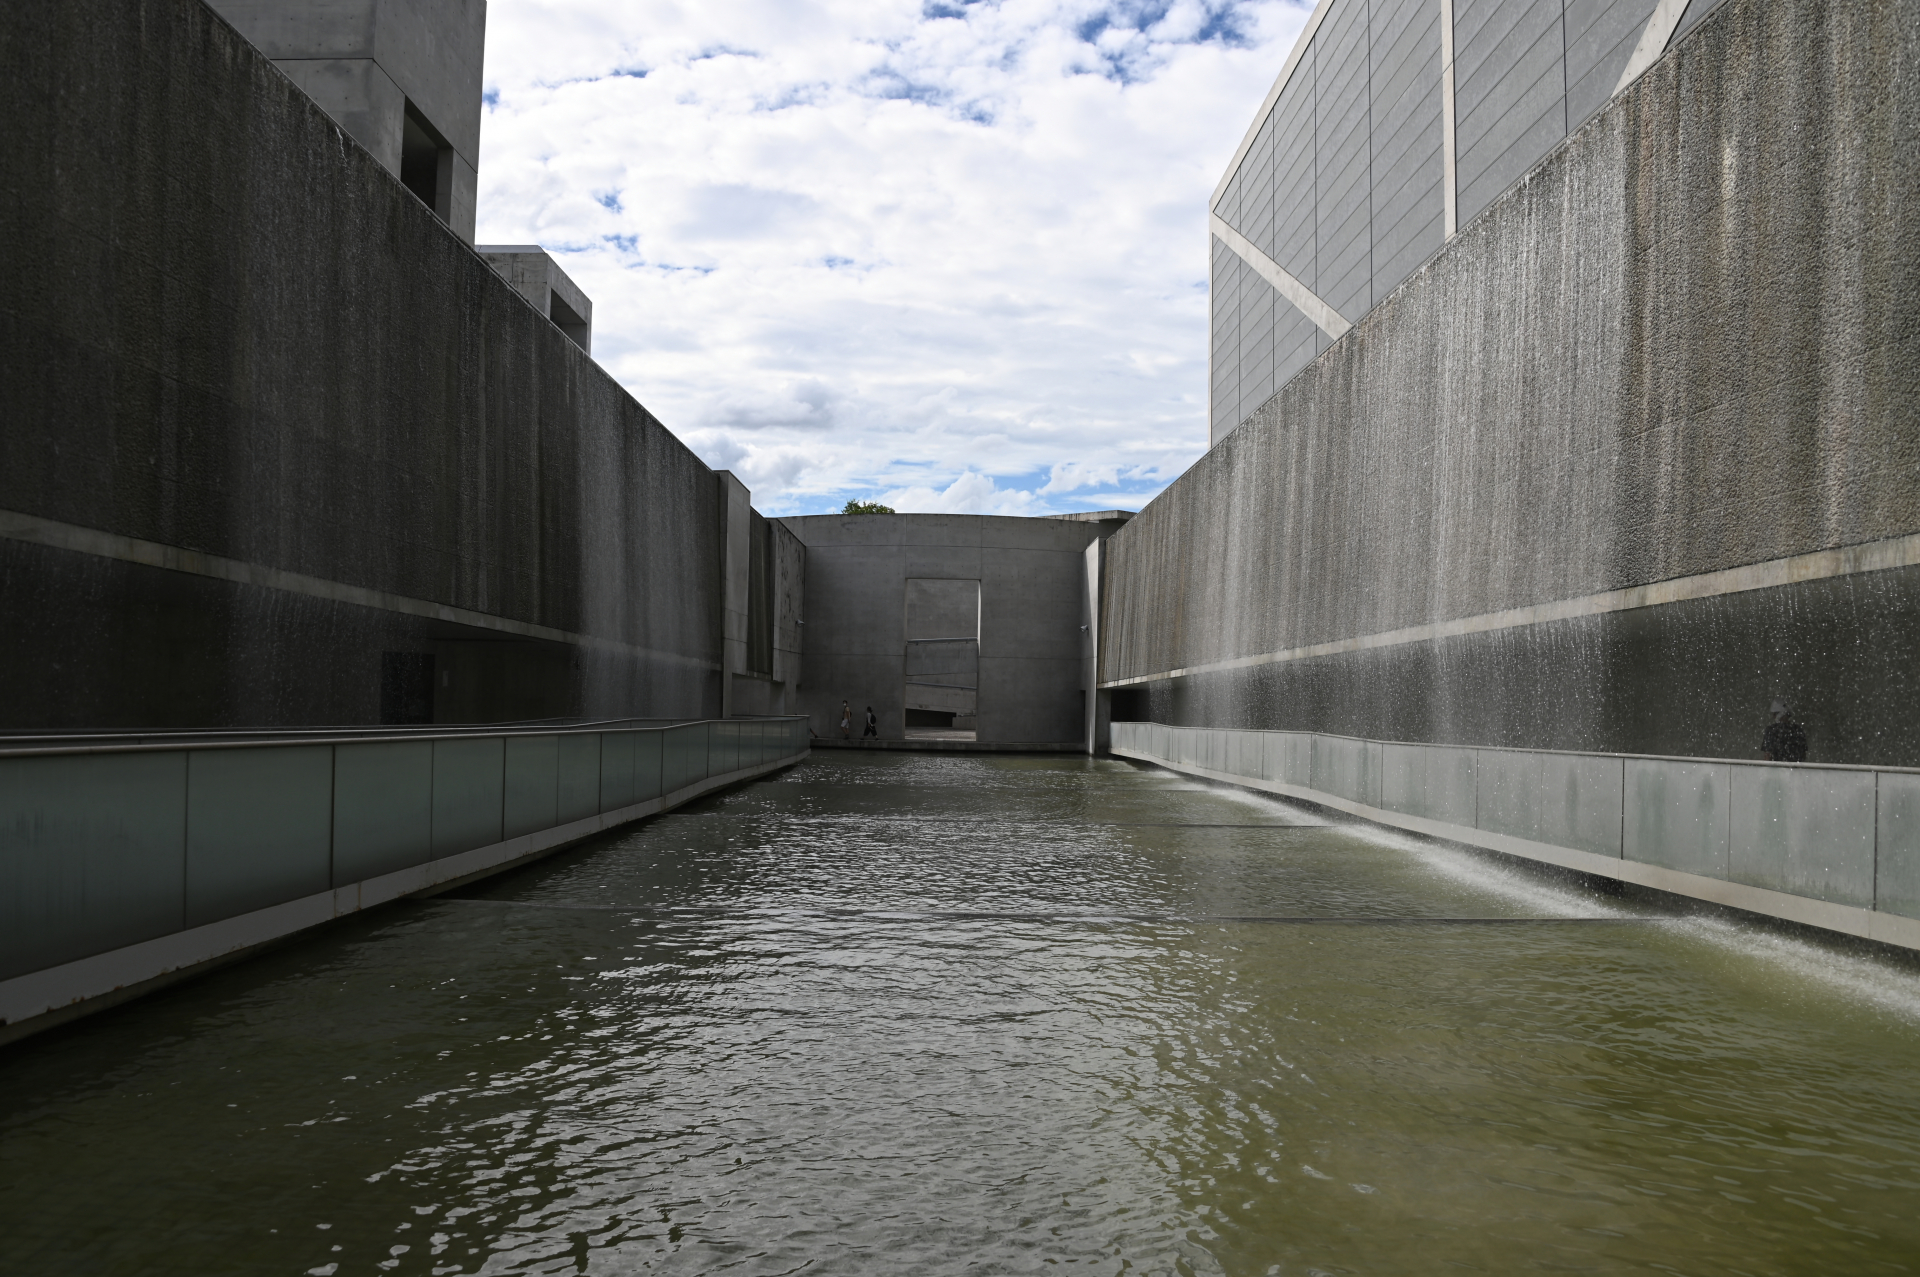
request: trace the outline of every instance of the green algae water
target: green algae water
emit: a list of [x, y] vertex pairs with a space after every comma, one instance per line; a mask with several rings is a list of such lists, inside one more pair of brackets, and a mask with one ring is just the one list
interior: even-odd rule
[[456, 895], [402, 904], [0, 1053], [0, 1217], [8, 1272], [36, 1274], [816, 1273], [1367, 1274], [1446, 1272], [1875, 1273], [1920, 1269], [1920, 975], [1901, 961], [1720, 921], [1686, 919], [1257, 797], [1118, 762], [1073, 759], [835, 753]]

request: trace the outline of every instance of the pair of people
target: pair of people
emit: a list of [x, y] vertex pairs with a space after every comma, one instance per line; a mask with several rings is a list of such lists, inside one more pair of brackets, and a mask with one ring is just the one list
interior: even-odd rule
[[[852, 723], [852, 712], [849, 703], [843, 700], [840, 727], [842, 739], [850, 739]], [[862, 739], [877, 738], [877, 718], [872, 707], [868, 706], [865, 712], [865, 726]]]

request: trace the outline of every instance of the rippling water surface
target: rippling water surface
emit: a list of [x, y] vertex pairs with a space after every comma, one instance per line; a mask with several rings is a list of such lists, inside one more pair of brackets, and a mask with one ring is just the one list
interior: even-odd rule
[[1067, 758], [830, 755], [454, 897], [403, 904], [0, 1054], [0, 1222], [8, 1272], [48, 1274], [702, 1273], [1379, 1273], [1559, 1271], [1711, 1274], [1905, 1272], [1920, 1268], [1920, 977], [1900, 962], [1588, 894], [1459, 853], [1322, 822], [1322, 815], [1125, 764]]

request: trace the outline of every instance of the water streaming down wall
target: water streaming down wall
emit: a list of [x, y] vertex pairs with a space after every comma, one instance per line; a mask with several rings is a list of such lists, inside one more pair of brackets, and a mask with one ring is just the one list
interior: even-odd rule
[[1100, 673], [1117, 717], [1473, 745], [1753, 757], [1773, 698], [1788, 699], [1807, 722], [1816, 761], [1920, 764], [1920, 290], [1911, 213], [1920, 186], [1920, 31], [1910, 3], [1734, 0], [1706, 19], [1659, 62], [1112, 539], [1104, 591]]

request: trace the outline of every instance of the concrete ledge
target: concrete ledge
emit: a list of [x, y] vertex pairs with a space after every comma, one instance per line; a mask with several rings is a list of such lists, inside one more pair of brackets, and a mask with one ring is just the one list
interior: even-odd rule
[[929, 739], [856, 739], [818, 738], [810, 742], [814, 749], [842, 749], [892, 751], [1019, 753], [1086, 753], [1085, 741], [1055, 742], [990, 742]]
[[807, 757], [804, 751], [774, 761], [710, 777], [657, 798], [240, 915], [27, 974], [0, 983], [0, 1044], [36, 1033], [245, 956], [253, 950], [339, 918], [404, 897], [445, 891], [554, 853], [608, 829], [675, 808], [714, 791], [794, 765]]
[[1920, 921], [1883, 912], [1808, 898], [1638, 862], [1388, 810], [1301, 785], [1235, 774], [1188, 763], [1176, 763], [1139, 750], [1115, 747], [1112, 754], [1212, 780], [1316, 803], [1375, 823], [1650, 888], [1736, 909], [1920, 951]]

